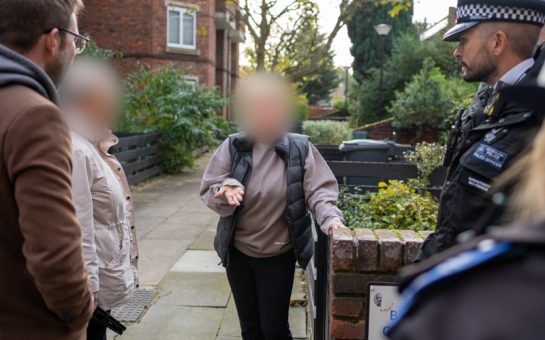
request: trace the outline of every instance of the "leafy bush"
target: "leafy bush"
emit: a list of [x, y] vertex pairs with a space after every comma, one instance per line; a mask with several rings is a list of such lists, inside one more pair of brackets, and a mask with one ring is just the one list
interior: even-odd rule
[[[385, 107], [389, 107], [391, 102], [395, 100], [395, 92], [403, 90], [407, 83], [411, 81], [412, 77], [422, 69], [426, 58], [432, 58], [435, 63], [442, 73], [450, 77], [455, 77], [460, 73], [460, 68], [456, 60], [452, 56], [453, 46], [445, 43], [438, 37], [434, 37], [425, 41], [421, 41], [415, 32], [410, 31], [393, 39], [392, 52], [385, 62], [384, 71], [384, 101]], [[377, 67], [366, 71], [367, 77], [361, 80], [361, 85], [352, 95], [354, 101], [358, 103], [351, 112], [359, 125], [371, 123], [387, 118], [386, 116], [381, 116], [379, 84], [380, 80], [380, 71]]]
[[421, 143], [416, 146], [415, 151], [405, 153], [405, 159], [417, 167], [419, 174], [418, 178], [410, 180], [406, 183], [399, 181], [391, 181], [379, 184], [379, 192], [362, 194], [360, 192], [350, 193], [345, 190], [341, 193], [340, 206], [350, 227], [355, 228], [411, 230], [418, 231], [435, 229], [438, 210], [438, 204], [435, 199], [427, 190], [430, 184], [429, 178], [432, 174], [442, 163], [445, 148], [437, 144]]
[[408, 185], [400, 181], [391, 181], [388, 183], [379, 183], [380, 188], [378, 193], [368, 193], [364, 195], [360, 193], [351, 194], [346, 191], [342, 192], [339, 206], [343, 212], [347, 223], [352, 228], [384, 229], [421, 231], [422, 230], [435, 230], [438, 210], [438, 204], [429, 192], [420, 193], [415, 189]]
[[310, 111], [309, 104], [307, 98], [305, 94], [299, 94], [296, 98], [296, 105], [295, 110], [296, 108], [295, 116], [295, 120], [297, 123], [301, 123], [307, 120], [308, 119], [309, 111]]
[[327, 144], [338, 145], [348, 140], [352, 139], [352, 131], [348, 123], [344, 122], [330, 121], [324, 120], [322, 121], [305, 121], [303, 124], [303, 133], [309, 136], [311, 141], [315, 144]]
[[153, 72], [147, 67], [128, 77], [126, 81], [126, 100], [125, 111], [119, 124], [119, 132], [157, 132], [161, 134], [161, 140], [160, 151], [164, 159], [167, 172], [174, 173], [181, 171], [185, 167], [193, 165], [194, 159], [191, 151], [204, 146], [213, 146], [217, 144], [217, 137], [222, 137], [228, 135], [231, 128], [225, 120], [217, 115], [225, 102], [217, 92], [204, 88], [198, 87], [194, 89], [185, 82], [183, 72], [172, 67], [166, 67], [157, 72]]
[[404, 156], [406, 160], [417, 167], [419, 173], [419, 177], [410, 181], [409, 185], [418, 191], [421, 192], [425, 191], [430, 185], [430, 177], [436, 169], [442, 165], [445, 151], [446, 151], [444, 146], [437, 144], [424, 142], [417, 145], [414, 151], [406, 152]]
[[460, 101], [474, 93], [476, 89], [475, 85], [466, 83], [459, 79], [448, 79], [440, 70], [431, 59], [427, 59], [421, 71], [415, 75], [402, 92], [397, 92], [395, 100], [387, 111], [394, 117], [394, 127], [404, 129], [415, 129], [417, 132], [417, 138], [421, 136], [426, 129], [440, 130], [444, 129], [445, 124], [445, 120], [451, 120], [451, 112], [455, 111]]
[[425, 128], [438, 128], [443, 122], [443, 116], [448, 111], [449, 103], [448, 98], [443, 97], [443, 92], [441, 87], [445, 77], [435, 65], [431, 59], [427, 59], [421, 71], [413, 77], [410, 83], [406, 86], [404, 90], [396, 93], [396, 99], [392, 104], [388, 111], [394, 118], [394, 127], [404, 129], [409, 129], [416, 128], [418, 132], [417, 137], [421, 136]]

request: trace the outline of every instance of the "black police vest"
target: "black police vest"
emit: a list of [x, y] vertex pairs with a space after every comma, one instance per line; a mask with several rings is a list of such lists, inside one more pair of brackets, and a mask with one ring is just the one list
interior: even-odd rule
[[[290, 238], [296, 258], [301, 268], [306, 268], [313, 255], [312, 220], [306, 205], [304, 190], [305, 163], [309, 150], [309, 142], [308, 137], [295, 134], [287, 134], [275, 145], [275, 150], [279, 157], [287, 164], [287, 203], [284, 217], [287, 222]], [[232, 161], [231, 176], [245, 186], [248, 184], [252, 170], [252, 156], [253, 144], [242, 135], [238, 134], [230, 137], [229, 143]], [[229, 255], [239, 214], [243, 206], [236, 209], [232, 216], [220, 218], [214, 244], [217, 252], [224, 266], [229, 266]]]
[[[505, 203], [495, 200], [494, 181], [527, 152], [528, 148], [541, 124], [543, 116], [513, 101], [504, 102], [497, 119], [490, 119], [483, 111], [484, 92], [477, 95], [469, 114], [462, 114], [449, 142], [445, 165], [449, 167], [447, 179], [442, 191], [436, 231], [427, 238], [416, 260], [422, 260], [440, 252], [457, 244], [459, 235], [465, 233], [466, 237], [486, 233], [488, 227], [505, 224]], [[510, 194], [510, 189], [503, 193], [508, 200]]]

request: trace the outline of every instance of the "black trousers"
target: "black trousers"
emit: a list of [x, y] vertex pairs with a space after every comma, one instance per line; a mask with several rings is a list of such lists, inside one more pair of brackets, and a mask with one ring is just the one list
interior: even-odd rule
[[[107, 330], [106, 326], [104, 326], [94, 321], [94, 319], [91, 319], [88, 325], [87, 330], [87, 340], [107, 340]], [[106, 312], [110, 313], [110, 310]]]
[[291, 294], [294, 279], [295, 263], [295, 256], [292, 252], [269, 258], [256, 258], [248, 256], [235, 249], [232, 249], [227, 274], [237, 309], [242, 332], [242, 339], [247, 340], [293, 340], [291, 333], [288, 319]]

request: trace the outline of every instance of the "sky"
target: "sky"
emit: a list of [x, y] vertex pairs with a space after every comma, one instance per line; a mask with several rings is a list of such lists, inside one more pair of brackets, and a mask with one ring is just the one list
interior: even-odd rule
[[[448, 15], [448, 8], [456, 6], [456, 0], [415, 0], [415, 6], [414, 21], [426, 21], [430, 23], [436, 23]], [[334, 25], [338, 16], [339, 10], [338, 5], [340, 0], [316, 0], [320, 9], [320, 24], [323, 32], [330, 32]], [[336, 66], [347, 66], [351, 65], [353, 59], [350, 53], [351, 43], [345, 27], [338, 35], [333, 45], [333, 50], [336, 52], [335, 61]]]

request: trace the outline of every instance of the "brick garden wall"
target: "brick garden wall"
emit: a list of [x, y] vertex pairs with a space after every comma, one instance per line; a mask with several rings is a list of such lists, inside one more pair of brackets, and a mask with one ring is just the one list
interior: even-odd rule
[[382, 230], [356, 229], [355, 231], [345, 230], [336, 230], [330, 242], [329, 306], [330, 320], [330, 339], [349, 339], [360, 340], [365, 339], [366, 321], [367, 287], [370, 282], [394, 282], [398, 270], [403, 266], [412, 264], [424, 239], [429, 233], [416, 233], [412, 231], [402, 231], [395, 233], [389, 230]]

